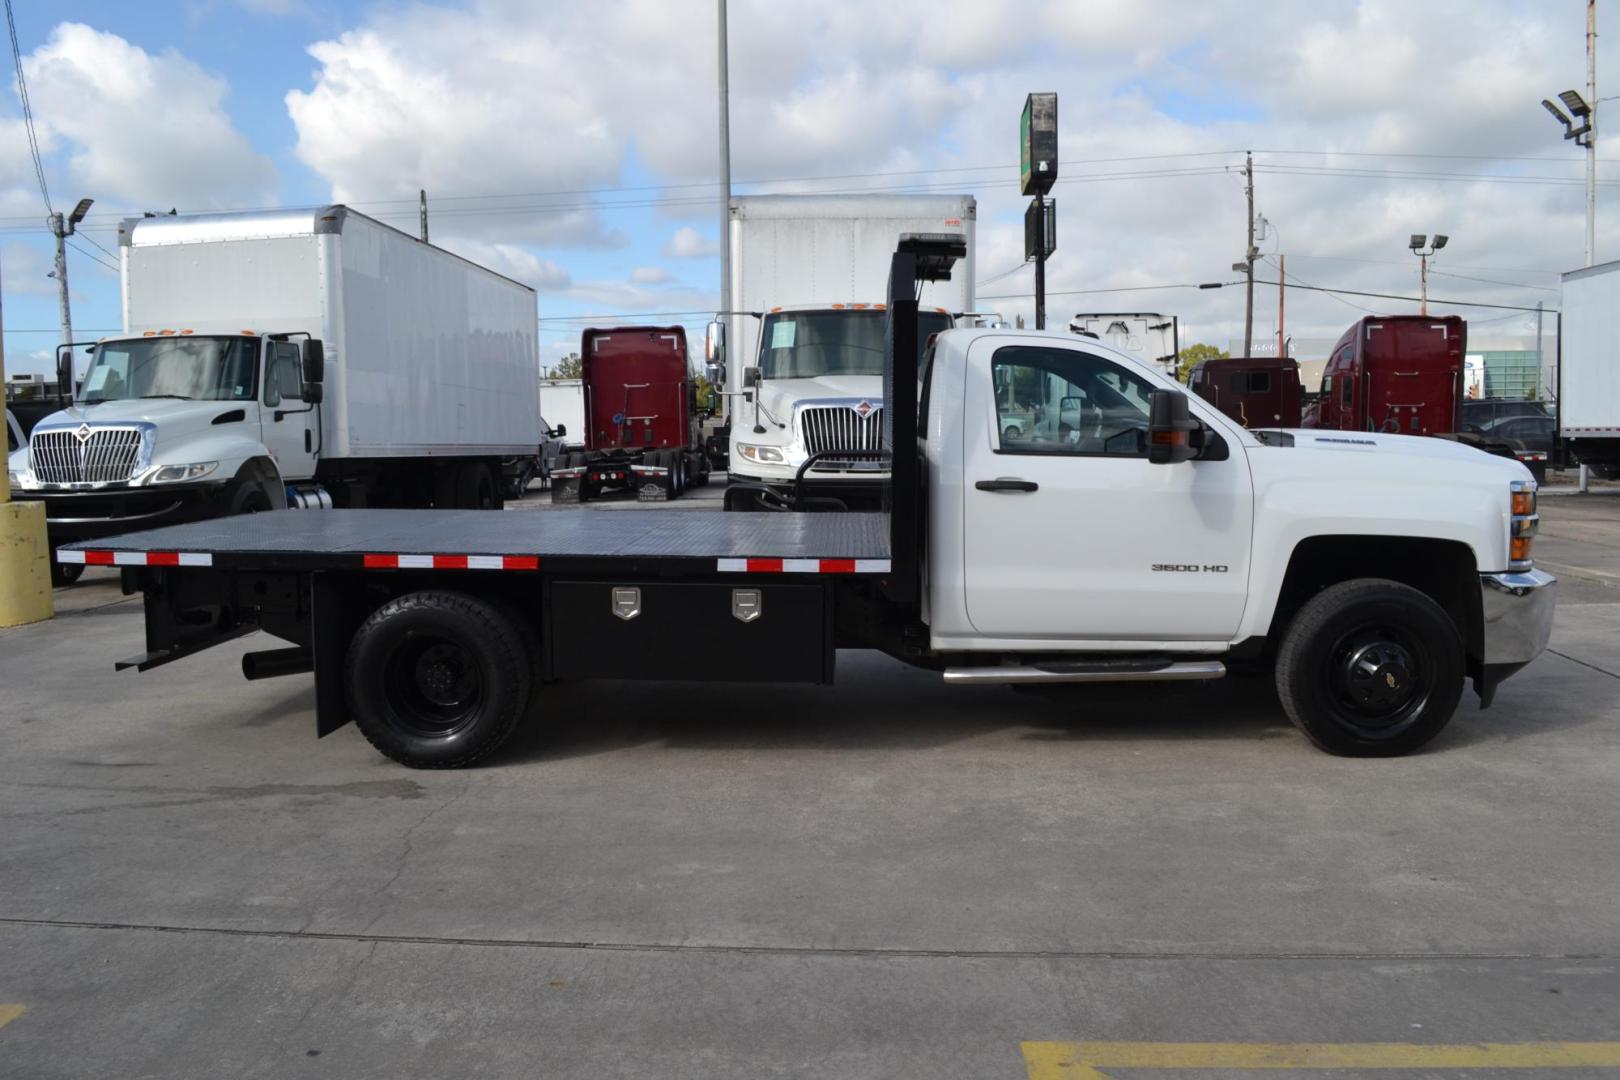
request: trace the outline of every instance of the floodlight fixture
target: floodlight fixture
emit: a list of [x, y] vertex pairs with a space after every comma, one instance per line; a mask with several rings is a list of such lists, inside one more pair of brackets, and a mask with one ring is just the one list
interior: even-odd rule
[[1448, 241], [1448, 236], [1444, 234], [1436, 234], [1433, 239], [1432, 250], [1437, 251], [1445, 247]]
[[1427, 239], [1426, 234], [1411, 234], [1409, 242], [1409, 248], [1415, 252], [1424, 247]]
[[1592, 111], [1590, 106], [1576, 90], [1568, 90], [1558, 94], [1569, 113], [1576, 118], [1582, 118], [1588, 116]]
[[1546, 110], [1567, 129], [1573, 126], [1572, 120], [1555, 104], [1549, 99], [1543, 99], [1541, 103]]
[[94, 201], [92, 198], [82, 198], [70, 214], [68, 220], [69, 225], [76, 225], [85, 218]]

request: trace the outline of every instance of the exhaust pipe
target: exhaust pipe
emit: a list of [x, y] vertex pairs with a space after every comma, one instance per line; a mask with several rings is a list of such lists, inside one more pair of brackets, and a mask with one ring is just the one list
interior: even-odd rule
[[1067, 663], [1057, 662], [1041, 665], [1011, 665], [946, 668], [943, 680], [949, 684], [1040, 684], [1210, 680], [1226, 675], [1225, 664], [1219, 661], [1163, 662], [1144, 664], [1140, 662]]
[[308, 650], [298, 647], [281, 649], [260, 651], [244, 654], [242, 658], [242, 669], [244, 677], [249, 680], [255, 680], [313, 672], [313, 656]]

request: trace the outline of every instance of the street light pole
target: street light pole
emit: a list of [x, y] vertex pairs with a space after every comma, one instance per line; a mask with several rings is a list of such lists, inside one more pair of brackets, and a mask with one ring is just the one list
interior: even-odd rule
[[54, 275], [58, 282], [62, 343], [66, 344], [72, 341], [72, 330], [65, 246], [66, 238], [75, 234], [77, 225], [84, 219], [94, 199], [82, 198], [70, 214], [64, 216], [61, 212], [52, 213], [49, 220], [56, 243]]
[[1420, 314], [1427, 317], [1427, 259], [1446, 246], [1449, 238], [1446, 234], [1435, 234], [1432, 243], [1427, 250], [1423, 250], [1429, 238], [1424, 234], [1412, 234], [1409, 241], [1409, 249], [1420, 258]]
[[720, 191], [719, 218], [719, 250], [721, 266], [721, 320], [725, 326], [727, 342], [732, 341], [731, 292], [732, 271], [729, 238], [729, 205], [731, 194], [731, 175], [729, 141], [728, 21], [726, 0], [718, 0], [718, 90]]
[[1252, 347], [1254, 292], [1254, 264], [1257, 254], [1255, 242], [1254, 187], [1253, 178], [1252, 153], [1246, 152], [1244, 172], [1246, 182], [1245, 187], [1247, 202], [1247, 243], [1245, 255], [1246, 291], [1244, 349], [1244, 357], [1251, 355]]

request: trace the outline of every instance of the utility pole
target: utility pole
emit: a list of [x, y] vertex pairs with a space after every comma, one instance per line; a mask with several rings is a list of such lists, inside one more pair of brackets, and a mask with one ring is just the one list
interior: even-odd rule
[[719, 210], [719, 249], [721, 268], [721, 320], [724, 326], [728, 345], [733, 339], [733, 322], [730, 310], [732, 269], [729, 239], [729, 206], [731, 195], [731, 170], [729, 144], [728, 19], [726, 0], [717, 0], [718, 12], [718, 98], [720, 187]]
[[1586, 37], [1587, 59], [1587, 100], [1591, 111], [1586, 121], [1590, 128], [1586, 141], [1586, 219], [1585, 266], [1592, 266], [1596, 260], [1595, 243], [1596, 181], [1598, 100], [1596, 66], [1596, 0], [1587, 0], [1587, 26]]
[[65, 216], [59, 212], [51, 213], [49, 221], [56, 242], [55, 251], [55, 276], [58, 282], [62, 343], [66, 344], [72, 342], [72, 331], [65, 247], [66, 238], [75, 234], [77, 226], [85, 217], [94, 200], [89, 198], [82, 198], [71, 213]]
[[1286, 255], [1279, 253], [1278, 303], [1277, 355], [1280, 359], [1286, 356], [1285, 319]]
[[1247, 203], [1247, 241], [1245, 257], [1246, 297], [1244, 355], [1251, 356], [1252, 346], [1254, 301], [1254, 264], [1257, 254], [1255, 243], [1254, 185], [1253, 180], [1252, 152], [1246, 151], [1244, 172]]
[[428, 211], [425, 189], [419, 189], [420, 240], [425, 243], [429, 242]]

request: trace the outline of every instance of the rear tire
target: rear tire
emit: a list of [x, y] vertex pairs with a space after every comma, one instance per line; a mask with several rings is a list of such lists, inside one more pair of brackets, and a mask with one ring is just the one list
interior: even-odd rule
[[77, 563], [60, 563], [53, 558], [50, 562], [52, 588], [61, 588], [69, 586], [76, 582], [82, 575], [85, 565]]
[[411, 768], [455, 768], [467, 766], [501, 746], [528, 709], [533, 684], [534, 638], [501, 610], [475, 597], [450, 591], [430, 590], [404, 595], [381, 606], [357, 631], [346, 656], [345, 677], [351, 713], [365, 738], [383, 755]]
[[467, 463], [457, 469], [455, 506], [465, 509], [501, 509], [501, 503], [493, 475], [487, 466], [481, 463]]
[[1340, 756], [1397, 756], [1418, 749], [1436, 736], [1454, 715], [1463, 690], [1464, 652], [1461, 636], [1449, 615], [1424, 593], [1393, 581], [1368, 578], [1339, 583], [1321, 591], [1299, 610], [1283, 635], [1275, 667], [1278, 696], [1291, 721], [1319, 748]]

